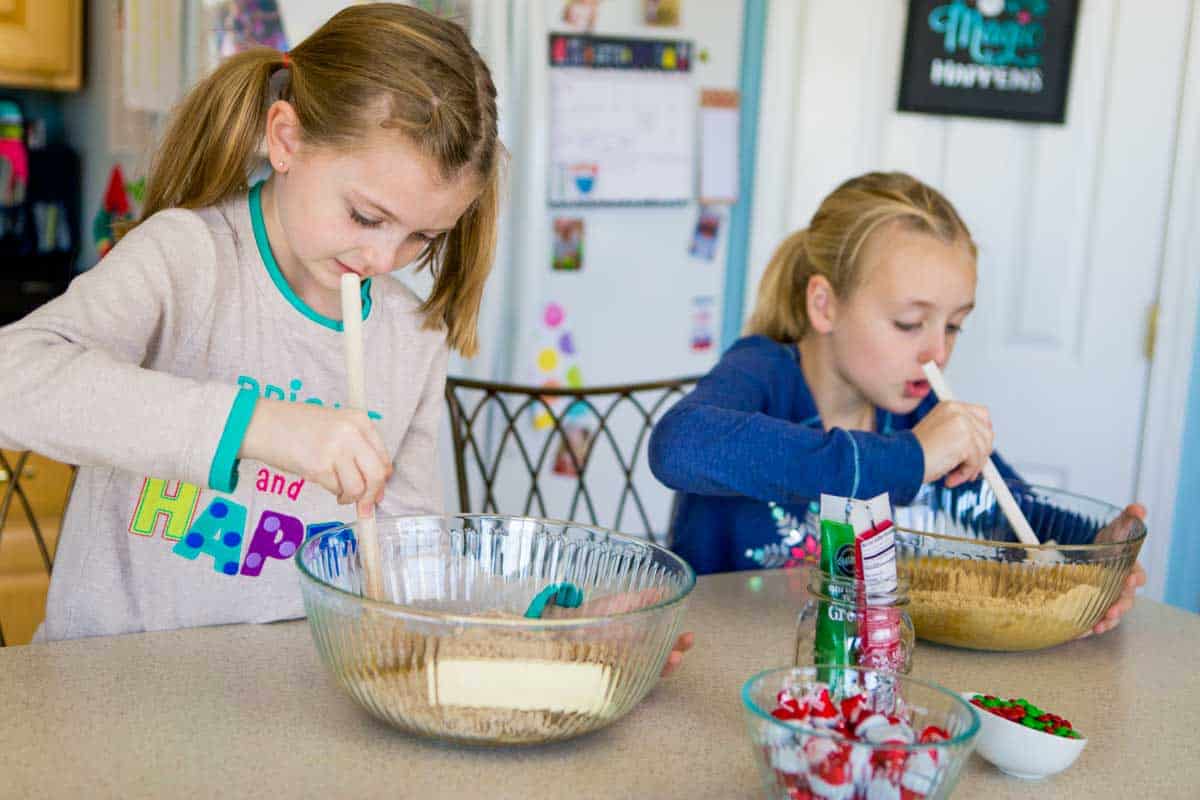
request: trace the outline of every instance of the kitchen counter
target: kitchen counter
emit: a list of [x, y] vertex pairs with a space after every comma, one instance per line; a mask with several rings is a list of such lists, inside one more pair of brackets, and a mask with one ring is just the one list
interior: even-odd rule
[[[804, 596], [804, 571], [706, 575], [691, 598], [686, 625], [697, 637], [681, 668], [626, 717], [602, 731], [556, 745], [519, 749], [473, 749], [415, 739], [374, 720], [343, 692], [321, 663], [305, 622], [204, 628], [0, 649], [0, 751], [3, 755], [2, 797], [407, 797], [572, 798], [758, 798], [762, 795], [740, 708], [740, 687], [748, 675], [789, 661], [795, 614]], [[954, 798], [1194, 798], [1200, 796], [1200, 762], [1195, 757], [1200, 729], [1200, 617], [1152, 601], [1141, 600], [1115, 631], [1033, 654], [977, 653], [918, 642], [912, 674], [955, 689], [1025, 697], [1072, 720], [1090, 739], [1087, 749], [1069, 771], [1037, 784], [1007, 777], [973, 754]]]

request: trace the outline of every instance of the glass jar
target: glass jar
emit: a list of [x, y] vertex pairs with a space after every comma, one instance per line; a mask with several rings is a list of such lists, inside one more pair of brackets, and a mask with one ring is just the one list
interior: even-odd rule
[[808, 598], [799, 614], [795, 648], [796, 665], [818, 664], [869, 667], [906, 674], [910, 673], [915, 637], [913, 625], [907, 610], [909, 583], [901, 577], [892, 591], [868, 590], [864, 582], [856, 579], [832, 576], [819, 569], [811, 569], [809, 579]]

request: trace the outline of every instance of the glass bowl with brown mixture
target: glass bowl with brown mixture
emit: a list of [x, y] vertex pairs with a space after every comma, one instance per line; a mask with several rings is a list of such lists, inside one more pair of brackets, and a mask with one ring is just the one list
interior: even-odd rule
[[534, 518], [466, 514], [377, 519], [382, 597], [366, 599], [354, 525], [326, 531], [306, 540], [295, 556], [310, 627], [320, 655], [342, 687], [371, 714], [404, 731], [432, 738], [479, 745], [533, 744], [569, 738], [603, 727], [627, 714], [654, 687], [676, 639], [695, 574], [682, 559], [656, 544], [596, 527]]
[[1046, 648], [1074, 639], [1094, 626], [1120, 594], [1147, 534], [1143, 521], [1117, 506], [1062, 490], [1010, 481], [1013, 495], [1042, 544], [1032, 547], [1019, 543], [987, 483], [978, 482], [953, 489], [932, 485], [924, 487], [912, 505], [895, 507], [898, 573], [909, 581], [910, 613], [918, 639], [977, 650], [1022, 651]]

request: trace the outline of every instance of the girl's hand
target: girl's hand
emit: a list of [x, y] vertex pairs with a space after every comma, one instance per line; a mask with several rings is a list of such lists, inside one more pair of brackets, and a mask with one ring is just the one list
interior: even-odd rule
[[[1117, 626], [1122, 616], [1133, 607], [1137, 588], [1145, 585], [1147, 578], [1144, 568], [1138, 563], [1127, 578], [1121, 593], [1108, 610], [1103, 618], [1095, 625], [1091, 631], [1085, 632], [1083, 636], [1103, 633]], [[1122, 542], [1130, 536], [1129, 526], [1133, 519], [1144, 521], [1147, 511], [1141, 504], [1131, 504], [1125, 508], [1120, 516], [1097, 534], [1095, 542]]]
[[993, 432], [988, 410], [982, 406], [953, 401], [941, 401], [912, 429], [924, 452], [925, 470], [923, 482], [930, 482], [946, 476], [945, 486], [951, 488], [978, 478], [993, 449]]
[[393, 470], [382, 438], [364, 411], [327, 408], [318, 405], [259, 399], [249, 425], [239, 455], [300, 476], [319, 484], [335, 495], [341, 504], [360, 503], [360, 508], [377, 503]]
[[692, 648], [694, 641], [694, 636], [692, 632], [685, 632], [679, 636], [663, 668], [661, 676], [666, 677], [678, 667], [682, 662], [684, 653]]
[[[607, 596], [602, 598], [586, 601], [576, 608], [563, 608], [556, 605], [547, 605], [543, 616], [549, 618], [568, 618], [576, 616], [595, 616], [610, 615], [635, 610], [658, 602], [667, 594], [664, 588], [651, 588], [632, 592]], [[694, 643], [694, 636], [692, 632], [685, 632], [678, 637], [661, 672], [661, 677], [666, 677], [681, 664], [685, 652], [691, 649]]]

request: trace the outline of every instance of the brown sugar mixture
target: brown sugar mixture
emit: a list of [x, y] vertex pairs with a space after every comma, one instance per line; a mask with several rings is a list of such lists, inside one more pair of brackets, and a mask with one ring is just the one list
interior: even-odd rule
[[485, 744], [521, 744], [561, 738], [566, 727], [580, 733], [599, 726], [612, 717], [619, 698], [634, 688], [621, 680], [620, 641], [578, 641], [567, 638], [548, 639], [537, 632], [507, 629], [469, 628], [459, 635], [439, 638], [406, 628], [403, 623], [378, 621], [358, 629], [371, 642], [344, 643], [338, 650], [361, 654], [341, 665], [342, 675], [351, 692], [377, 715], [413, 732], [458, 741]]
[[902, 559], [897, 566], [900, 574], [911, 582], [909, 611], [918, 637], [929, 641], [972, 649], [1014, 651], [1047, 648], [1074, 638], [1086, 631], [1100, 612], [1108, 593], [1105, 585], [1112, 568], [1103, 564], [1057, 564], [1053, 566], [937, 557]]

